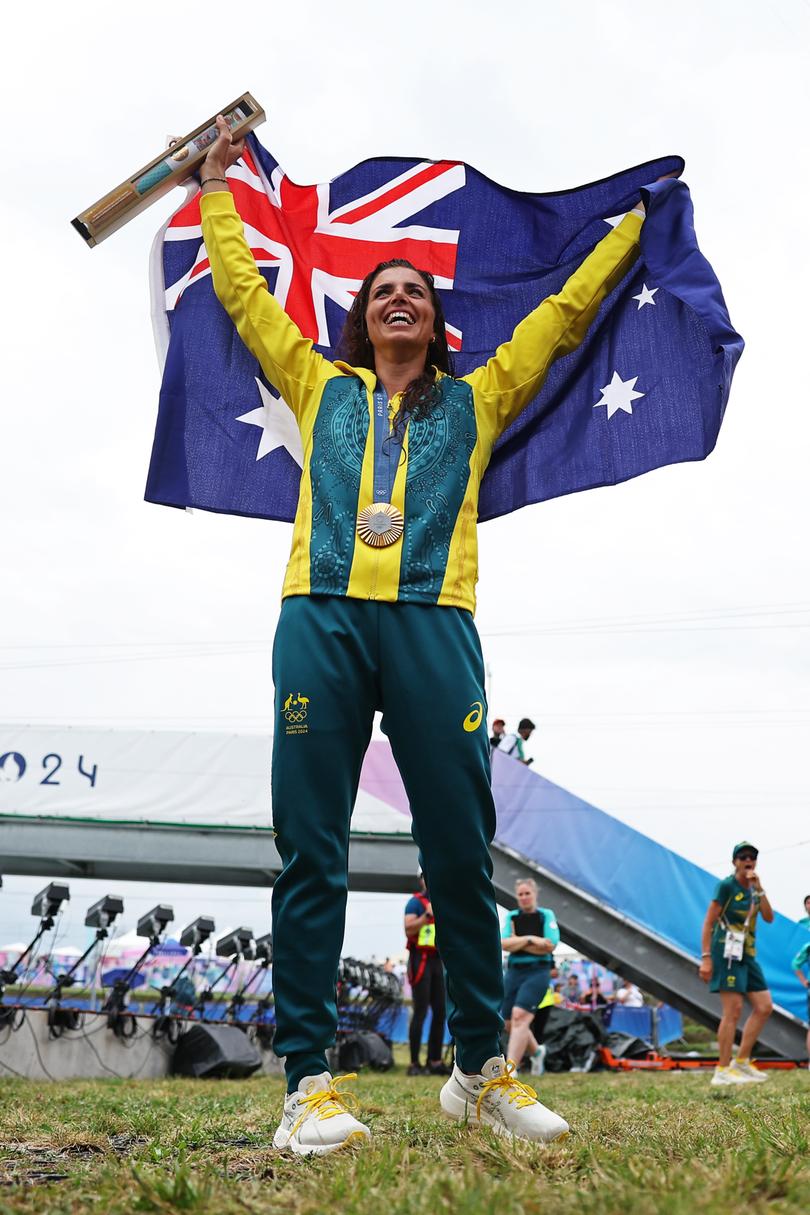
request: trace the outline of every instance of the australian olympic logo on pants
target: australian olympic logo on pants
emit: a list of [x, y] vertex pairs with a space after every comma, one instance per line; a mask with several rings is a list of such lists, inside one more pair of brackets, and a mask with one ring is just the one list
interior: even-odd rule
[[307, 720], [310, 698], [297, 691], [296, 695], [290, 693], [285, 700], [282, 711], [282, 715], [286, 723], [286, 735], [308, 734], [308, 725]]

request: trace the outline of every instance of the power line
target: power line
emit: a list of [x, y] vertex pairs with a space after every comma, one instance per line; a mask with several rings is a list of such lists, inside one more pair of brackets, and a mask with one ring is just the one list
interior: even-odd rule
[[[793, 604], [738, 606], [710, 609], [705, 608], [667, 612], [624, 614], [616, 616], [569, 618], [497, 629], [481, 629], [481, 636], [489, 638], [504, 637], [574, 635], [578, 636], [652, 632], [671, 632], [774, 630], [810, 628], [810, 620], [774, 620], [773, 617], [810, 616], [810, 604], [802, 602]], [[29, 651], [48, 653], [87, 650], [104, 653], [51, 659], [45, 658], [0, 663], [0, 670], [22, 670], [81, 665], [103, 665], [130, 662], [178, 660], [193, 658], [242, 656], [268, 651], [272, 645], [272, 637], [258, 638], [124, 642], [16, 643], [0, 645], [0, 652], [15, 653]]]
[[[810, 612], [810, 603], [797, 603], [768, 606], [683, 610], [670, 612], [633, 614], [567, 619], [536, 624], [517, 625], [501, 629], [481, 629], [481, 637], [516, 636], [531, 634], [578, 634], [614, 632], [671, 631], [703, 631], [706, 627], [711, 631], [723, 626], [723, 621], [756, 620], [762, 617], [806, 615]], [[810, 627], [809, 621], [763, 622], [731, 626], [725, 631], [737, 631], [742, 629]]]
[[199, 646], [194, 649], [177, 649], [163, 652], [104, 656], [97, 657], [92, 655], [55, 661], [9, 662], [0, 664], [0, 670], [21, 670], [48, 669], [92, 665], [112, 665], [125, 663], [163, 661], [179, 661], [191, 659], [250, 655], [262, 652], [269, 658], [272, 642], [268, 639], [259, 646], [236, 643], [229, 647], [220, 642], [214, 647]]

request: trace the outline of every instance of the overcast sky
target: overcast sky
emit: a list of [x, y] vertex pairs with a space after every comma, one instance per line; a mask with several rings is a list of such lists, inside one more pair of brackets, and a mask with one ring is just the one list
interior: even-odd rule
[[[270, 648], [291, 532], [288, 525], [175, 511], [142, 502], [160, 383], [149, 318], [147, 265], [151, 237], [181, 197], [167, 197], [95, 250], [87, 250], [68, 220], [157, 153], [168, 134], [185, 132], [248, 88], [269, 113], [260, 137], [295, 181], [324, 181], [373, 154], [463, 159], [508, 187], [540, 191], [573, 187], [665, 153], [685, 156], [700, 243], [722, 282], [733, 322], [747, 341], [716, 452], [705, 463], [667, 468], [628, 483], [539, 505], [482, 526], [478, 621], [491, 674], [491, 710], [513, 723], [526, 713], [540, 725], [531, 745], [537, 770], [720, 875], [728, 870], [731, 844], [744, 836], [760, 845], [762, 877], [777, 908], [795, 916], [810, 885], [808, 741], [808, 462], [806, 250], [808, 75], [808, 0], [512, 3], [299, 3], [244, 9], [199, 1], [120, 8], [97, 4], [17, 6], [5, 18], [8, 54], [2, 80], [6, 133], [2, 191], [4, 383], [0, 437], [0, 720], [190, 728], [265, 728], [271, 720]], [[400, 947], [400, 898], [357, 895], [350, 909], [347, 951], [382, 955]], [[0, 942], [29, 934], [28, 902], [37, 882], [11, 877], [0, 894]], [[219, 922], [266, 924], [266, 894], [216, 890]], [[178, 916], [206, 910], [204, 891], [176, 889]], [[131, 887], [133, 915], [167, 893]], [[98, 886], [74, 882], [77, 922]]]

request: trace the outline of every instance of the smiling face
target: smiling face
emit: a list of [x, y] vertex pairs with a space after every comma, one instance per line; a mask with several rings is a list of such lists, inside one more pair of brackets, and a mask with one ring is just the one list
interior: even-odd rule
[[381, 350], [398, 357], [416, 355], [420, 350], [427, 356], [427, 348], [434, 336], [435, 312], [427, 283], [416, 270], [408, 266], [393, 266], [381, 271], [372, 282], [365, 317], [369, 338], [375, 351]]

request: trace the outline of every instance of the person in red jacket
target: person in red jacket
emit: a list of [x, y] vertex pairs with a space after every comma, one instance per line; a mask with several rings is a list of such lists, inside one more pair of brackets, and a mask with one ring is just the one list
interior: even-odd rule
[[[404, 924], [409, 954], [408, 979], [411, 987], [413, 1008], [409, 1036], [411, 1062], [407, 1070], [409, 1076], [426, 1074], [449, 1075], [449, 1070], [442, 1061], [446, 1008], [443, 967], [436, 943], [435, 921], [423, 874], [419, 871], [418, 888], [405, 906]], [[419, 1064], [423, 1029], [428, 1008], [432, 1015], [428, 1044], [428, 1060], [425, 1069]]]

